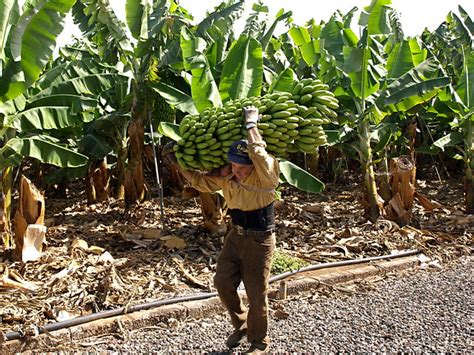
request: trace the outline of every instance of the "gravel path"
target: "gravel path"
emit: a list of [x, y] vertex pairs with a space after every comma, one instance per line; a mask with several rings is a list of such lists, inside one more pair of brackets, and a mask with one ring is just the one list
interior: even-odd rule
[[[272, 301], [271, 306], [271, 324], [272, 352], [422, 352], [474, 353], [473, 334], [474, 315], [473, 296], [474, 286], [473, 273], [474, 257], [461, 259], [457, 264], [440, 270], [422, 270], [410, 275], [391, 277], [375, 283], [362, 283], [353, 289], [354, 293], [335, 292], [304, 294], [282, 301]], [[231, 329], [226, 315], [217, 315], [203, 320], [171, 321], [151, 328], [134, 330], [121, 339], [117, 336], [97, 339], [106, 343], [92, 345], [88, 350], [117, 352], [217, 352], [227, 351], [224, 342]], [[244, 351], [249, 347], [246, 342], [235, 351]], [[285, 319], [280, 319], [285, 312], [290, 315]]]

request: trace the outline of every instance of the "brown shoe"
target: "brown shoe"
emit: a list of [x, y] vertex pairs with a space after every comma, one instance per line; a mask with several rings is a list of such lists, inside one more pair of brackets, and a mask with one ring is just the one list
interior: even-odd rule
[[226, 342], [227, 347], [231, 349], [239, 346], [243, 337], [246, 335], [247, 329], [244, 329], [240, 330], [235, 330], [228, 338]]
[[245, 353], [248, 354], [255, 354], [266, 353], [268, 352], [270, 347], [269, 346], [268, 344], [260, 343], [252, 343], [250, 347]]

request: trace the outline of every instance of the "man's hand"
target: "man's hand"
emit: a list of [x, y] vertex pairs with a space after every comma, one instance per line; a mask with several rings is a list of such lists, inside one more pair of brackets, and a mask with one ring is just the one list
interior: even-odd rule
[[258, 109], [254, 106], [248, 106], [243, 108], [243, 112], [246, 125], [248, 123], [252, 123], [257, 124], [257, 123], [259, 119]]

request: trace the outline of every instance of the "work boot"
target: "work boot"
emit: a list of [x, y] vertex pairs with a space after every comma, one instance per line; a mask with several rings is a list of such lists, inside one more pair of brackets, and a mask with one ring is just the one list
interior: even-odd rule
[[248, 354], [255, 354], [266, 353], [268, 352], [270, 347], [268, 344], [260, 343], [252, 343], [250, 347], [245, 353]]
[[227, 347], [230, 349], [234, 348], [239, 346], [244, 335], [246, 335], [247, 329], [243, 329], [241, 330], [235, 330], [228, 338], [226, 342]]

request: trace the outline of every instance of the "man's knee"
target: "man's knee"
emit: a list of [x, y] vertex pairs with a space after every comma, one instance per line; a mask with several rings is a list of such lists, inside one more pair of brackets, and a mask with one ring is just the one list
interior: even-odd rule
[[257, 295], [252, 296], [254, 297], [249, 297], [249, 303], [254, 307], [257, 309], [263, 310], [265, 313], [268, 309], [268, 300], [265, 294], [259, 294]]
[[232, 281], [228, 276], [220, 274], [216, 274], [214, 277], [214, 286], [219, 292], [228, 291], [232, 290], [234, 287], [233, 288], [233, 283]]

